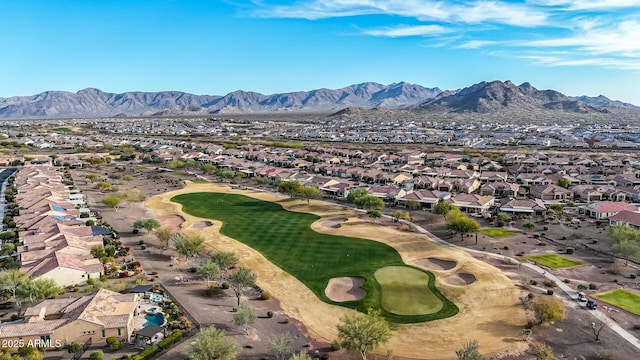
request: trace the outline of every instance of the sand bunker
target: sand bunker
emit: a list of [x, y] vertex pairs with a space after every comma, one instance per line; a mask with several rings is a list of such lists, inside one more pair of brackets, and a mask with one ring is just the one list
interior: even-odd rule
[[211, 221], [196, 221], [190, 225], [190, 228], [196, 229], [200, 229], [212, 226], [213, 225]]
[[336, 229], [341, 227], [341, 224], [349, 219], [341, 217], [339, 218], [333, 218], [328, 220], [321, 223], [322, 227], [332, 229], [330, 228]]
[[424, 258], [413, 261], [418, 265], [430, 270], [449, 270], [453, 268], [457, 265], [457, 262], [452, 260], [448, 260], [432, 257]]
[[364, 278], [356, 277], [340, 277], [330, 279], [325, 290], [325, 295], [330, 299], [337, 302], [352, 301], [361, 299], [366, 295], [366, 291], [360, 287], [364, 282]]
[[458, 273], [460, 274], [455, 274], [447, 277], [443, 279], [444, 282], [450, 285], [463, 286], [472, 284], [476, 282], [476, 278], [473, 274], [467, 273]]

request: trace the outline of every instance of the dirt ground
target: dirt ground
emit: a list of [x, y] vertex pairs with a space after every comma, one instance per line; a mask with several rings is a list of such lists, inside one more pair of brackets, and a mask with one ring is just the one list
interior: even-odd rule
[[[471, 338], [479, 340], [481, 351], [495, 358], [514, 359], [530, 359], [524, 352], [531, 341], [540, 341], [551, 345], [556, 353], [570, 359], [602, 359], [611, 348], [617, 350], [614, 359], [639, 358], [637, 350], [615, 334], [604, 330], [598, 343], [585, 325], [588, 312], [579, 304], [569, 303], [568, 319], [546, 327], [536, 326], [529, 342], [521, 341], [520, 332], [527, 320], [519, 298], [529, 292], [547, 292], [545, 287], [524, 286], [522, 281], [536, 278], [525, 269], [485, 256], [478, 256], [436, 245], [396, 223], [380, 220], [374, 223], [339, 206], [331, 206], [318, 202], [293, 202], [276, 195], [230, 188], [226, 185], [194, 184], [182, 190], [182, 180], [195, 178], [190, 175], [176, 176], [157, 170], [132, 170], [128, 167], [124, 172], [135, 176], [133, 181], [119, 183], [121, 189], [136, 188], [153, 197], [145, 204], [129, 204], [115, 212], [100, 204], [101, 195], [89, 183], [83, 184], [82, 171], [77, 173], [77, 184], [90, 199], [90, 206], [102, 212], [106, 220], [120, 231], [126, 243], [134, 245], [141, 239], [145, 240], [148, 249], [144, 251], [134, 246], [134, 253], [147, 272], [159, 271], [159, 281], [169, 288], [200, 322], [228, 329], [241, 346], [240, 358], [247, 359], [269, 358], [268, 336], [286, 327], [296, 341], [296, 348], [302, 350], [327, 350], [328, 343], [335, 338], [335, 326], [340, 317], [350, 310], [322, 303], [298, 281], [270, 263], [254, 250], [219, 234], [220, 222], [194, 218], [180, 212], [176, 205], [167, 200], [172, 196], [187, 191], [218, 191], [235, 192], [279, 202], [290, 210], [310, 212], [323, 216], [314, 226], [316, 230], [328, 233], [371, 238], [370, 234], [376, 234], [376, 240], [388, 243], [399, 251], [406, 262], [428, 269], [436, 274], [438, 288], [461, 308], [461, 313], [451, 318], [423, 324], [400, 326], [391, 342], [378, 351], [382, 354], [393, 348], [393, 358], [440, 359], [454, 358], [456, 350]], [[152, 236], [128, 234], [134, 220], [143, 217], [156, 217], [166, 226], [189, 234], [202, 233], [208, 240], [209, 249], [235, 250], [244, 264], [259, 273], [259, 285], [273, 294], [275, 299], [265, 301], [249, 300], [261, 311], [274, 310], [281, 320], [289, 318], [288, 324], [261, 318], [256, 321], [256, 336], [248, 337], [233, 329], [228, 311], [236, 298], [211, 299], [200, 296], [205, 284], [185, 280], [191, 276], [187, 269], [192, 265], [182, 259], [172, 250], [163, 250]], [[588, 251], [579, 245], [580, 241], [596, 247], [606, 248], [607, 237], [602, 228], [588, 229], [589, 223], [550, 225], [542, 232], [542, 223], [532, 232], [522, 232], [519, 221], [511, 226], [519, 234], [510, 238], [494, 239], [480, 234], [476, 245], [474, 237], [467, 237], [462, 244], [446, 230], [441, 216], [421, 211], [412, 211], [412, 218], [437, 236], [459, 245], [511, 256], [521, 253], [528, 255], [551, 252], [562, 253], [564, 248], [550, 243], [542, 247], [532, 234], [543, 232], [547, 236], [575, 247], [579, 250], [571, 257], [586, 263], [576, 268], [552, 271], [559, 277], [568, 279], [574, 287], [579, 283], [598, 283], [599, 290], [625, 286], [635, 288], [636, 284], [629, 284], [629, 274], [639, 269], [611, 263], [610, 259]], [[638, 316], [620, 310], [610, 313], [610, 317], [638, 337]], [[171, 359], [184, 358], [188, 343], [171, 352]], [[340, 352], [331, 354], [331, 358], [349, 359], [353, 356]], [[457, 277], [463, 280], [448, 284], [444, 279], [452, 280]], [[478, 281], [470, 282], [468, 276], [459, 274], [469, 274]], [[101, 172], [107, 175], [111, 170], [103, 168]], [[593, 245], [593, 237], [601, 239]], [[436, 259], [436, 265], [429, 258]]]

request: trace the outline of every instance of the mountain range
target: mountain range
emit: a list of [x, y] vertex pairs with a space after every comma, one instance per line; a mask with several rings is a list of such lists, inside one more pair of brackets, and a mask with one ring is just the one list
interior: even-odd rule
[[62, 91], [48, 91], [36, 95], [0, 98], [0, 119], [95, 117], [118, 116], [167, 116], [275, 112], [334, 112], [350, 108], [375, 109], [399, 109], [419, 113], [498, 113], [502, 111], [523, 110], [527, 112], [536, 111], [554, 111], [576, 113], [607, 113], [615, 109], [629, 109], [640, 112], [640, 108], [630, 104], [612, 100], [604, 96], [592, 97], [570, 97], [553, 90], [538, 90], [528, 83], [516, 85], [509, 81], [480, 82], [460, 90], [443, 90], [402, 82], [385, 85], [373, 82], [357, 84], [338, 89], [323, 89], [268, 95], [244, 91], [235, 91], [223, 96], [209, 95], [196, 95], [177, 91], [108, 93], [94, 88], [85, 89], [75, 93]]

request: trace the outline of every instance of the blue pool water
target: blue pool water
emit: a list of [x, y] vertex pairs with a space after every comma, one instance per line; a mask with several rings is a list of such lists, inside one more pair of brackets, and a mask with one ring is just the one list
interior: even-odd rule
[[162, 326], [164, 323], [164, 314], [162, 313], [155, 313], [157, 314], [152, 314], [146, 315], [143, 317], [147, 320], [146, 321], [143, 325], [144, 326], [153, 325]]

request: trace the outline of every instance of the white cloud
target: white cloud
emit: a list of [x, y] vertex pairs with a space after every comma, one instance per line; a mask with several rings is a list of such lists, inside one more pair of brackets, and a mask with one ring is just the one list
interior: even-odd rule
[[583, 31], [572, 36], [566, 37], [532, 41], [522, 44], [531, 47], [548, 47], [552, 48], [557, 47], [570, 47], [580, 52], [588, 54], [599, 55], [605, 54], [626, 57], [637, 57], [640, 61], [640, 22], [628, 20], [620, 23], [613, 27], [598, 26], [586, 27]]
[[525, 4], [516, 4], [503, 1], [483, 0], [458, 2], [427, 0], [310, 0], [287, 6], [277, 6], [258, 12], [260, 16], [291, 18], [298, 18], [313, 19], [380, 14], [392, 15], [413, 18], [423, 21], [438, 21], [452, 23], [464, 23], [471, 24], [488, 23], [505, 24], [523, 27], [529, 27], [541, 25], [546, 22], [548, 14], [536, 7]]
[[613, 58], [598, 57], [578, 59], [559, 56], [545, 55], [539, 54], [541, 55], [523, 55], [518, 57], [523, 59], [532, 60], [537, 63], [549, 66], [592, 66], [606, 68], [628, 70], [640, 70], [640, 64], [638, 61]]
[[459, 49], [477, 49], [483, 47], [484, 47], [498, 43], [494, 41], [476, 40], [470, 40], [455, 46], [452, 48]]
[[640, 0], [538, 0], [533, 2], [545, 6], [554, 6], [561, 7], [567, 10], [599, 10], [616, 9], [632, 7], [640, 7]]
[[450, 30], [442, 26], [436, 25], [421, 25], [417, 26], [404, 26], [390, 27], [370, 30], [364, 31], [365, 34], [374, 36], [389, 37], [398, 37], [421, 36], [427, 36], [440, 35], [449, 32]]

